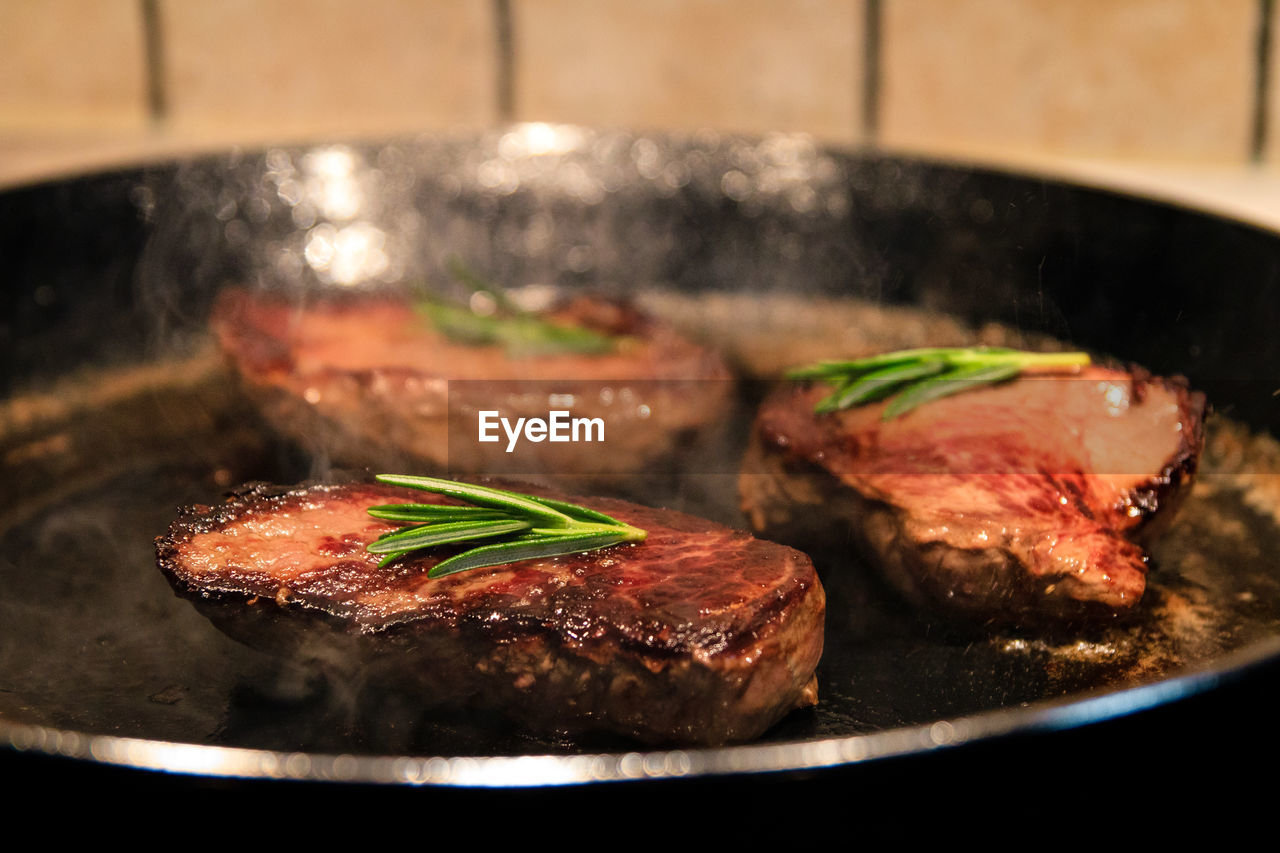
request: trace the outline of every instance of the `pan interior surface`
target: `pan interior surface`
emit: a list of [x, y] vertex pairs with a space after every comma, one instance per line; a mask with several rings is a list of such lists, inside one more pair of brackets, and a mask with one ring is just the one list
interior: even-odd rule
[[[55, 449], [39, 459], [38, 466], [78, 470], [74, 481], [38, 472], [28, 460], [23, 502], [8, 508], [9, 523], [0, 538], [0, 609], [9, 641], [0, 662], [0, 716], [6, 723], [116, 737], [306, 755], [483, 757], [614, 755], [634, 752], [635, 744], [616, 737], [534, 737], [499, 719], [433, 707], [404, 692], [330, 677], [313, 667], [267, 656], [231, 640], [171, 590], [154, 565], [153, 538], [167, 527], [177, 506], [213, 501], [226, 487], [250, 480], [292, 482], [309, 476], [311, 459], [254, 425], [253, 413], [225, 391], [227, 379], [213, 353], [172, 366], [169, 380], [152, 380], [145, 395], [125, 396], [106, 409], [120, 420], [111, 434], [119, 441], [132, 421], [144, 450], [125, 460], [98, 452], [67, 458], [102, 434], [103, 410], [65, 412]], [[836, 547], [812, 554], [828, 593], [828, 619], [817, 709], [792, 713], [757, 743], [764, 745], [816, 744], [911, 729], [1016, 709], [1154, 685], [1185, 673], [1211, 672], [1240, 652], [1275, 639], [1280, 590], [1269, 557], [1280, 545], [1273, 475], [1261, 476], [1258, 467], [1280, 461], [1280, 447], [1223, 418], [1212, 421], [1204, 470], [1178, 522], [1154, 550], [1151, 587], [1140, 618], [1126, 624], [1065, 632], [1058, 636], [1008, 630], [993, 634], [958, 630], [915, 613], [886, 589], [858, 557]], [[654, 500], [686, 511], [733, 521], [732, 477], [695, 474], [693, 484], [652, 494]], [[154, 408], [199, 413], [195, 423], [146, 416]], [[135, 746], [126, 764], [156, 760]], [[360, 771], [369, 777], [386, 772], [376, 762]], [[190, 376], [203, 370], [207, 378], [193, 387]], [[741, 447], [725, 448], [727, 465]], [[559, 765], [545, 780], [566, 772]]]
[[[127, 741], [259, 751], [233, 774], [467, 784], [459, 768], [425, 770], [430, 759], [498, 761], [509, 785], [628, 777], [626, 755], [649, 776], [805, 767], [915, 751], [965, 738], [938, 726], [969, 726], [979, 734], [1050, 724], [1107, 716], [1100, 699], [1153, 705], [1203, 685], [1250, 656], [1271, 654], [1280, 634], [1280, 446], [1273, 440], [1274, 404], [1259, 398], [1257, 381], [1228, 368], [1231, 307], [1211, 304], [1199, 278], [1210, 259], [1177, 256], [1196, 222], [1207, 229], [1197, 251], [1225, 259], [1266, 305], [1277, 238], [1238, 225], [1133, 200], [1007, 176], [827, 152], [795, 142], [655, 138], [586, 132], [561, 154], [513, 152], [512, 132], [475, 140], [263, 152], [10, 194], [52, 223], [77, 191], [130, 223], [112, 225], [127, 256], [104, 273], [97, 246], [52, 267], [55, 249], [30, 245], [11, 293], [16, 320], [4, 339], [11, 350], [0, 424], [0, 463], [11, 486], [0, 504], [0, 721], [15, 747], [143, 766], [167, 761]], [[715, 760], [682, 751], [644, 750], [619, 737], [533, 736], [504, 721], [434, 707], [384, 686], [328, 677], [311, 666], [269, 657], [230, 640], [173, 591], [155, 567], [154, 542], [182, 505], [215, 502], [226, 489], [254, 479], [284, 483], [341, 474], [270, 432], [242, 396], [202, 328], [208, 302], [225, 284], [271, 280], [319, 224], [285, 203], [287, 172], [336, 149], [360, 163], [392, 266], [405, 252], [404, 276], [423, 275], [459, 249], [502, 280], [629, 292], [647, 309], [725, 352], [741, 373], [755, 378], [852, 348], [895, 349], [926, 344], [1031, 344], [1055, 338], [1188, 377], [1216, 403], [1198, 482], [1173, 527], [1152, 549], [1151, 585], [1140, 615], [1128, 623], [1051, 633], [964, 630], [907, 608], [841, 543], [811, 554], [829, 595], [819, 706], [790, 714], [759, 742], [716, 751]], [[700, 474], [640, 486], [644, 500], [740, 526], [733, 474], [746, 440], [739, 429]], [[69, 307], [68, 287], [81, 275], [98, 322]], [[735, 402], [734, 422], [748, 424], [762, 391], [748, 384]], [[332, 271], [295, 269], [306, 290], [334, 285]], [[1242, 341], [1270, 320], [1264, 308], [1233, 327]], [[1261, 369], [1280, 362], [1269, 335], [1252, 356]], [[1124, 235], [1092, 247], [1107, 223], [1124, 220]], [[536, 756], [561, 762], [513, 770], [509, 759]], [[61, 223], [63, 241], [95, 225], [73, 219]], [[74, 748], [33, 731], [72, 733], [85, 740]], [[513, 175], [493, 183], [504, 150]], [[357, 763], [335, 770], [335, 755]]]

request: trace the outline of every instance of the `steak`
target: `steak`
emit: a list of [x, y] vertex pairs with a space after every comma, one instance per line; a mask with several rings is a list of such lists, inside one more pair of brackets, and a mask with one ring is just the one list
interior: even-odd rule
[[756, 532], [790, 544], [854, 540], [907, 599], [932, 609], [987, 623], [1037, 624], [1116, 616], [1134, 610], [1146, 588], [1147, 558], [1142, 547], [1169, 522], [1191, 483], [1203, 443], [1204, 398], [1181, 381], [1093, 366], [1071, 377], [1030, 376], [929, 402], [893, 420], [882, 421], [883, 403], [820, 415], [813, 408], [830, 388], [789, 386], [769, 396], [759, 412], [740, 482], [741, 504]]
[[[186, 508], [157, 543], [157, 562], [174, 587], [236, 639], [284, 655], [320, 661], [332, 671], [413, 691], [427, 705], [456, 704], [499, 711], [529, 728], [546, 732], [610, 731], [648, 742], [714, 744], [756, 738], [790, 710], [816, 703], [815, 669], [823, 646], [824, 593], [807, 555], [691, 515], [609, 499], [589, 499], [589, 506], [649, 532], [644, 543], [472, 570], [428, 580], [427, 571], [448, 553], [406, 557], [381, 569], [365, 546], [393, 526], [367, 516], [367, 507], [392, 502], [454, 502], [446, 497], [376, 483], [278, 488], [255, 486], [234, 494], [223, 505]], [[521, 488], [551, 497], [549, 490]]]
[[[589, 482], [622, 474], [654, 473], [651, 468], [697, 451], [698, 440], [712, 441], [733, 400], [731, 373], [716, 354], [679, 336], [669, 327], [621, 304], [583, 295], [545, 314], [549, 320], [618, 337], [616, 346], [608, 352], [512, 355], [500, 345], [463, 343], [442, 334], [406, 300], [388, 296], [352, 295], [304, 304], [285, 298], [232, 288], [221, 293], [211, 315], [212, 328], [251, 397], [272, 427], [315, 455], [342, 466], [473, 474], [587, 476]], [[487, 445], [475, 440], [480, 411], [497, 411], [514, 423], [519, 417], [544, 418], [555, 408], [570, 409], [574, 418], [602, 419], [601, 443], [522, 443], [516, 453], [504, 453], [506, 439]]]

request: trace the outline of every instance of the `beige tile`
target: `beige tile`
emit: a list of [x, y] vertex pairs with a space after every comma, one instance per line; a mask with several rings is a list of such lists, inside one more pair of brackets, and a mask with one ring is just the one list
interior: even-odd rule
[[286, 135], [305, 131], [350, 133], [489, 124], [496, 118], [496, 32], [490, 0], [424, 3], [413, 0], [163, 0], [162, 24], [166, 39], [167, 82], [174, 127], [187, 128], [235, 123], [253, 128], [255, 133], [274, 130]]
[[1063, 153], [1172, 160], [1181, 159], [1240, 161], [1248, 157], [1258, 3], [1253, 0], [953, 0], [945, 4], [922, 0], [884, 0], [881, 135], [886, 144], [946, 150], [1024, 148]]
[[860, 133], [862, 61], [863, 0], [646, 0], [514, 0], [517, 117], [522, 119], [576, 122], [591, 125], [649, 128], [710, 128], [744, 131], [805, 131], [840, 140], [855, 139]]
[[0, 127], [63, 129], [77, 130], [139, 126], [147, 121], [146, 75], [140, 6], [137, 0], [8, 0], [0, 4]]

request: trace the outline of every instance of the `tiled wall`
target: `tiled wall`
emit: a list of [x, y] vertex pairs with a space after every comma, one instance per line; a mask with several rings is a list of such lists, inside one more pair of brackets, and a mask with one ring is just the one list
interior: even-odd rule
[[147, 120], [146, 64], [138, 0], [17, 0], [0, 4], [0, 128], [58, 129], [113, 128], [136, 126]]
[[863, 0], [653, 0], [640, 3], [611, 0], [514, 0], [512, 7], [515, 60], [515, 117], [524, 120], [561, 120], [579, 123], [669, 128], [708, 127], [743, 131], [802, 130], [841, 140], [859, 138], [864, 14]]
[[1280, 115], [1280, 85], [1273, 85], [1280, 35], [1271, 0], [598, 0], [5, 0], [0, 6], [0, 134], [121, 132], [251, 137], [386, 133], [532, 119], [655, 129], [708, 127], [749, 132], [808, 131], [830, 141], [951, 153], [1034, 152], [1129, 159], [1240, 163], [1257, 158], [1280, 164], [1280, 127], [1268, 134], [1267, 115]]
[[924, 0], [889, 0], [883, 3], [883, 74], [881, 128], [886, 142], [926, 146], [940, 137], [964, 147], [997, 145], [1105, 156], [1227, 159], [1246, 155], [1251, 146], [1259, 5], [1256, 0], [959, 0], [943, 4]]

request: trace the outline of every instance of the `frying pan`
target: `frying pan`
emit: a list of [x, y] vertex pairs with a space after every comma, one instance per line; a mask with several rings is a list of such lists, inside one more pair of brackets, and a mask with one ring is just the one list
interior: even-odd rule
[[[824, 147], [795, 136], [652, 135], [520, 124], [480, 135], [240, 151], [23, 187], [0, 194], [0, 248], [6, 267], [0, 314], [4, 406], [0, 461], [8, 484], [0, 501], [0, 758], [5, 772], [64, 786], [74, 780], [146, 787], [165, 769], [167, 785], [388, 784], [459, 796], [476, 788], [600, 791], [685, 797], [699, 786], [841, 801], [852, 791], [868, 803], [948, 788], [947, 803], [992, 783], [1013, 800], [1037, 799], [1008, 785], [1009, 774], [1070, 784], [1115, 761], [1186, 775], [1190, 768], [1228, 778], [1275, 755], [1264, 709], [1280, 665], [1280, 531], [1270, 496], [1280, 360], [1280, 237], [1263, 229], [1175, 206], [1028, 176]], [[547, 741], [466, 719], [421, 720], [401, 702], [355, 697], [233, 643], [172, 595], [152, 564], [151, 544], [182, 503], [209, 502], [242, 479], [299, 479], [332, 472], [262, 426], [210, 350], [204, 324], [213, 296], [228, 283], [287, 290], [303, 300], [326, 289], [374, 288], [433, 278], [456, 255], [508, 286], [548, 284], [631, 295], [722, 346], [745, 371], [799, 357], [805, 323], [887, 315], [1026, 342], [1052, 337], [1189, 380], [1207, 394], [1220, 418], [1202, 500], [1192, 502], [1172, 542], [1154, 555], [1159, 585], [1147, 616], [1134, 626], [1054, 636], [968, 633], [911, 613], [858, 569], [815, 554], [832, 598], [819, 711], [790, 716], [758, 743], [713, 750], [643, 750], [617, 740]], [[729, 465], [701, 472], [654, 499], [735, 522]], [[793, 341], [767, 325], [785, 314]], [[739, 417], [749, 418], [752, 394], [744, 390]]]

